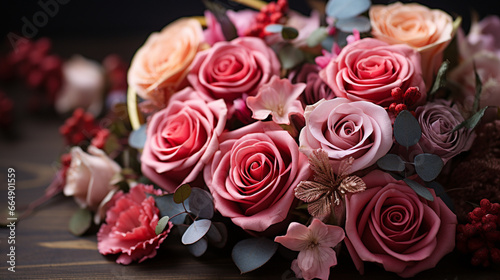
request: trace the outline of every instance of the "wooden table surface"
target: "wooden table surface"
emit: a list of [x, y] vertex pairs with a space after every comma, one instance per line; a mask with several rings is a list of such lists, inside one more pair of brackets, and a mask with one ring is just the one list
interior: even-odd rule
[[[167, 238], [157, 256], [142, 263], [125, 266], [115, 263], [113, 257], [104, 257], [97, 251], [95, 234], [79, 237], [73, 236], [68, 230], [68, 223], [71, 216], [78, 208], [73, 199], [59, 195], [45, 204], [24, 220], [17, 221], [15, 231], [15, 273], [8, 271], [7, 255], [11, 245], [6, 244], [11, 230], [4, 227], [0, 229], [0, 279], [182, 279], [294, 279], [294, 273], [289, 269], [290, 261], [278, 255], [260, 269], [242, 276], [230, 258], [231, 247], [220, 249], [209, 248], [208, 252], [200, 258], [195, 258], [180, 244], [178, 235], [172, 234]], [[7, 207], [7, 169], [12, 166], [16, 171], [16, 208], [18, 212], [43, 194], [44, 190], [51, 180], [56, 170], [55, 166], [59, 155], [64, 152], [62, 139], [57, 132], [64, 119], [53, 117], [30, 116], [18, 112], [15, 129], [18, 137], [14, 140], [7, 140], [5, 136], [0, 137], [0, 217], [4, 223]], [[416, 279], [500, 279], [500, 272], [498, 268], [485, 270], [473, 268], [453, 254], [449, 254], [435, 268], [418, 274]], [[340, 255], [338, 266], [331, 271], [331, 279], [397, 279], [395, 274], [386, 272], [378, 266], [367, 264], [365, 276], [360, 276], [346, 255]], [[72, 47], [73, 53], [88, 51], [90, 57], [102, 58], [105, 54], [114, 51], [113, 44], [122, 41], [105, 39], [101, 41], [64, 42], [60, 45], [54, 44], [61, 52], [67, 52]], [[127, 60], [143, 39], [129, 39], [120, 44], [120, 50]], [[23, 97], [26, 93], [23, 87], [9, 88], [17, 93], [15, 98], [18, 111], [23, 111]]]

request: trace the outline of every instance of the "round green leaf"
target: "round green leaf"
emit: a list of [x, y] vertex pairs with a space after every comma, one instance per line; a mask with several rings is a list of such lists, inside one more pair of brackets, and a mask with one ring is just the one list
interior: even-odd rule
[[401, 172], [405, 170], [405, 163], [398, 155], [392, 154], [387, 154], [381, 158], [377, 161], [377, 165], [382, 169], [388, 171], [397, 171]]
[[187, 215], [182, 204], [178, 204], [174, 202], [173, 198], [173, 194], [166, 195], [160, 196], [155, 196], [155, 203], [157, 207], [160, 211], [160, 216], [167, 216], [171, 217], [170, 220], [174, 225], [178, 225], [184, 223], [185, 219]]
[[144, 124], [139, 127], [139, 129], [132, 131], [129, 136], [129, 145], [134, 148], [139, 149], [143, 149], [147, 139], [146, 128], [146, 124]]
[[329, 0], [326, 6], [326, 14], [330, 17], [337, 19], [341, 19], [350, 18], [358, 15], [368, 10], [371, 4], [371, 0]]
[[91, 212], [87, 209], [86, 208], [84, 209], [80, 209], [74, 213], [74, 214], [71, 218], [69, 224], [69, 229], [71, 233], [77, 236], [81, 236], [82, 235], [89, 229], [92, 224], [92, 216]]
[[404, 178], [403, 181], [410, 187], [420, 196], [430, 201], [434, 201], [434, 197], [433, 197], [431, 192], [425, 187], [418, 183], [410, 179], [406, 178]]
[[188, 250], [193, 256], [198, 257], [202, 256], [206, 251], [208, 247], [208, 243], [206, 239], [205, 238], [201, 238], [201, 239], [194, 243], [193, 244], [187, 245]]
[[[228, 237], [228, 234], [227, 229], [224, 223], [220, 222], [216, 222], [212, 223], [212, 226], [206, 236], [213, 247], [222, 248], [226, 245]], [[214, 241], [217, 240], [218, 236], [220, 236], [220, 240], [218, 241]], [[218, 234], [212, 232], [216, 230]], [[214, 227], [214, 229], [211, 228]]]
[[269, 261], [274, 254], [277, 250], [278, 244], [264, 237], [258, 238], [252, 238], [239, 241], [233, 248], [232, 253], [232, 258], [235, 263], [242, 273], [246, 273], [254, 270], [260, 267]]
[[173, 199], [175, 203], [179, 204], [183, 202], [190, 196], [192, 191], [190, 185], [188, 184], [183, 184], [176, 189], [173, 196]]
[[438, 176], [441, 171], [443, 166], [443, 162], [439, 156], [432, 154], [425, 153], [417, 155], [414, 159], [415, 169], [420, 178], [427, 182], [434, 180]]
[[307, 39], [307, 43], [308, 47], [314, 47], [318, 45], [328, 36], [328, 32], [326, 28], [327, 27], [319, 27], [319, 28], [315, 30], [311, 33]]
[[155, 229], [155, 234], [158, 235], [162, 233], [167, 226], [169, 221], [169, 217], [167, 216], [163, 216], [158, 222], [158, 223]]
[[404, 110], [404, 111], [400, 112], [396, 118], [394, 124], [394, 135], [397, 142], [401, 145], [408, 147], [412, 146], [418, 143], [421, 137], [421, 129], [419, 124], [416, 118], [408, 111]]
[[283, 28], [283, 25], [279, 24], [270, 24], [265, 27], [265, 31], [271, 33], [277, 33], [282, 32]]
[[341, 30], [342, 31], [351, 33], [355, 29], [362, 33], [364, 32], [368, 32], [369, 31], [371, 27], [370, 21], [367, 17], [361, 16], [357, 16], [359, 17], [355, 17], [344, 19], [340, 19], [335, 23], [335, 27]]
[[288, 44], [279, 50], [278, 55], [279, 58], [283, 69], [289, 69], [293, 68], [298, 65], [303, 61], [305, 57], [303, 52], [292, 45]]
[[206, 219], [201, 219], [203, 220], [197, 220], [192, 223], [186, 230], [182, 236], [181, 240], [184, 245], [187, 245], [192, 244], [196, 242], [206, 235], [209, 230], [211, 225], [211, 221]]
[[186, 202], [186, 207], [189, 212], [195, 215], [200, 218], [207, 219], [211, 219], [214, 214], [214, 208], [213, 199], [210, 193], [202, 189], [198, 188], [191, 188], [191, 194]]
[[286, 40], [292, 40], [298, 37], [299, 33], [300, 32], [296, 29], [292, 27], [284, 26], [281, 31], [282, 38]]

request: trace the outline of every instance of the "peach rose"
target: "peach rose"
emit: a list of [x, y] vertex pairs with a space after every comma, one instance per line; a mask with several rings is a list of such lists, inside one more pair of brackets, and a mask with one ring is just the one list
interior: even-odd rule
[[203, 47], [203, 33], [201, 25], [197, 20], [186, 18], [182, 18], [166, 26], [161, 32], [151, 34], [144, 44], [136, 53], [132, 61], [128, 74], [128, 81], [130, 86], [136, 91], [138, 95], [145, 99], [151, 100], [159, 106], [164, 107], [172, 94], [179, 90], [184, 81], [189, 69], [188, 69], [196, 54]]
[[373, 5], [370, 9], [369, 14], [371, 22], [373, 36], [391, 44], [398, 44], [405, 43], [414, 48], [421, 54], [422, 67], [424, 75], [424, 81], [428, 87], [432, 84], [433, 77], [442, 62], [442, 53], [450, 42], [454, 35], [454, 29], [452, 17], [441, 10], [431, 9], [416, 3], [404, 4], [397, 2], [390, 5]]

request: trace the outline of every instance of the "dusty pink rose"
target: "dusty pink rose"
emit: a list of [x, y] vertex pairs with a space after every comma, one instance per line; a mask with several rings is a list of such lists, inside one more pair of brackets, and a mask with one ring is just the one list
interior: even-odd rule
[[[258, 12], [251, 10], [241, 10], [239, 11], [227, 10], [226, 13], [228, 17], [236, 29], [238, 37], [242, 37], [245, 36], [247, 30], [255, 23]], [[205, 11], [205, 17], [207, 21], [207, 28], [204, 32], [205, 39], [208, 44], [212, 45], [217, 42], [222, 41], [227, 41], [222, 31], [220, 24], [212, 13], [208, 11]]]
[[372, 165], [389, 151], [393, 143], [392, 134], [392, 123], [385, 109], [372, 103], [364, 101], [355, 101], [353, 102], [343, 98], [336, 98], [331, 100], [321, 101], [313, 105], [307, 106], [304, 114], [306, 122], [305, 126], [302, 130], [299, 137], [301, 151], [308, 155], [314, 150], [321, 149], [328, 153], [328, 157], [334, 166], [335, 171], [343, 160], [353, 156], [354, 160], [351, 170], [351, 172], [363, 169]]
[[[470, 149], [476, 136], [474, 132], [464, 127], [452, 133], [453, 128], [457, 126], [464, 121], [464, 117], [460, 113], [456, 107], [451, 107], [449, 102], [433, 102], [417, 108], [416, 111], [417, 118], [422, 130], [422, 136], [418, 143], [410, 148], [409, 152], [412, 159], [416, 154], [429, 153], [440, 156], [444, 164], [460, 153]], [[407, 149], [401, 146], [401, 150]]]
[[159, 210], [155, 205], [154, 196], [147, 197], [146, 193], [157, 195], [161, 195], [161, 191], [156, 190], [151, 186], [147, 186], [140, 184], [130, 189], [129, 193], [124, 194], [120, 191], [115, 196], [116, 199], [114, 205], [107, 211], [106, 218], [106, 223], [102, 225], [97, 235], [99, 252], [104, 255], [113, 254], [120, 254], [115, 262], [127, 265], [134, 261], [142, 262], [147, 259], [156, 256], [156, 251], [167, 236], [173, 224], [169, 221], [166, 229], [158, 235], [154, 232], [159, 220]]
[[[67, 197], [72, 195], [81, 208], [87, 208], [96, 213], [103, 203], [105, 197], [116, 188], [112, 179], [121, 172], [121, 168], [116, 162], [111, 159], [101, 150], [93, 146], [89, 146], [87, 154], [80, 147], [76, 146], [71, 149], [71, 164], [66, 174], [66, 184], [64, 187], [64, 193]], [[96, 218], [97, 222], [100, 219]]]
[[466, 37], [463, 30], [459, 28], [457, 35], [457, 40], [461, 58], [467, 58], [481, 51], [489, 51], [494, 53], [500, 58], [500, 17], [495, 15], [489, 15], [477, 23], [477, 19], [472, 23], [469, 33]]
[[204, 178], [214, 198], [215, 207], [223, 216], [231, 218], [233, 223], [248, 231], [263, 232], [271, 226], [280, 223], [287, 217], [295, 197], [294, 190], [299, 182], [308, 178], [310, 174], [309, 166], [307, 157], [298, 151], [298, 147], [294, 139], [278, 125], [272, 122], [256, 122], [240, 129], [222, 134], [220, 141], [220, 148], [214, 155], [212, 161], [204, 168]]
[[368, 187], [365, 191], [346, 196], [346, 245], [358, 270], [363, 274], [364, 270], [363, 260], [382, 264], [385, 270], [397, 273], [400, 277], [411, 277], [420, 272], [434, 267], [442, 257], [452, 251], [455, 245], [455, 234], [457, 219], [455, 215], [444, 203], [441, 199], [435, 196], [434, 190], [429, 189], [435, 201], [429, 201], [419, 196], [408, 186], [402, 181], [396, 181], [390, 174], [377, 170], [362, 178]]
[[306, 87], [303, 93], [300, 97], [301, 100], [304, 105], [311, 105], [317, 102], [322, 99], [333, 99], [335, 96], [333, 92], [329, 86], [319, 77], [319, 73], [320, 69], [318, 65], [306, 63], [302, 65], [299, 69], [293, 72], [289, 75], [289, 79], [294, 83], [305, 83]]
[[395, 101], [391, 95], [391, 90], [396, 87], [405, 89], [412, 86], [417, 86], [422, 94], [419, 103], [426, 99], [426, 88], [422, 76], [419, 54], [412, 48], [404, 44], [392, 45], [376, 39], [369, 38], [365, 38], [347, 45], [336, 58], [331, 61], [320, 73], [320, 77], [330, 86], [336, 96], [346, 98], [353, 101], [369, 101], [382, 106], [386, 106]]
[[128, 75], [128, 82], [131, 88], [135, 90], [139, 96], [145, 99], [150, 100], [160, 107], [164, 107], [172, 94], [181, 89], [185, 82], [185, 78], [189, 70], [189, 67], [196, 55], [203, 47], [203, 32], [200, 24], [197, 20], [188, 18], [181, 18], [171, 23], [159, 32], [152, 33], [141, 48], [138, 49], [132, 60]]
[[275, 53], [261, 39], [253, 37], [241, 37], [228, 42], [217, 42], [213, 47], [198, 54], [193, 62], [191, 71], [188, 75], [188, 79], [192, 86], [198, 91], [204, 94], [203, 97], [209, 101], [221, 98], [228, 102], [230, 102], [240, 97], [244, 94], [255, 95], [259, 87], [263, 84], [267, 83], [273, 75], [279, 75], [280, 68], [280, 64]]
[[463, 100], [462, 103], [465, 108], [472, 108], [475, 96], [475, 84], [474, 63], [482, 84], [482, 89], [480, 99], [480, 107], [491, 106], [500, 107], [500, 57], [489, 51], [482, 51], [475, 54], [464, 61], [457, 67], [450, 72], [449, 76], [449, 80], [457, 84], [458, 87], [461, 92]]
[[227, 109], [223, 100], [219, 100], [207, 102], [200, 97], [199, 93], [188, 87], [174, 95], [166, 108], [154, 114], [149, 122], [147, 130], [147, 140], [141, 157], [142, 171], [148, 178], [169, 192], [173, 192], [180, 184], [193, 182], [219, 146], [218, 138], [224, 129], [226, 122]]
[[411, 3], [405, 4], [397, 2], [389, 5], [372, 5], [369, 12], [372, 29], [372, 34], [376, 38], [391, 44], [406, 44], [416, 49], [421, 55], [421, 63], [425, 84], [430, 87], [434, 77], [442, 62], [443, 52], [453, 38], [455, 32], [452, 17], [443, 11], [426, 7], [417, 3]]

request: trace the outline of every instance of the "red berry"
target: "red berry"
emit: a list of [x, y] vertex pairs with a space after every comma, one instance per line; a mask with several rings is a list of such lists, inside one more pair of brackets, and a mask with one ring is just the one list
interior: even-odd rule
[[466, 237], [471, 237], [475, 235], [477, 231], [476, 227], [474, 227], [474, 226], [470, 224], [466, 224], [464, 228], [464, 230], [463, 232]]
[[488, 242], [496, 242], [500, 241], [500, 231], [496, 230], [497, 231], [493, 231], [485, 232], [485, 237]]
[[491, 248], [490, 251], [490, 255], [492, 262], [496, 264], [500, 264], [500, 249], [496, 248]]
[[496, 215], [500, 214], [500, 204], [498, 203], [494, 203], [491, 205], [490, 212], [491, 214], [495, 214]]
[[498, 215], [489, 214], [487, 214], [483, 216], [481, 220], [483, 224], [484, 224], [491, 222], [496, 223], [498, 217], [496, 216]]
[[473, 222], [478, 220], [477, 216], [475, 216], [473, 212], [469, 212], [467, 217], [469, 221], [469, 222]]
[[396, 114], [396, 115], [400, 113], [401, 111], [406, 110], [407, 110], [407, 106], [404, 104], [397, 104], [395, 108]]
[[473, 213], [478, 219], [478, 220], [484, 216], [485, 214], [485, 210], [484, 212], [481, 208], [477, 207], [479, 208], [475, 208], [473, 211]]
[[483, 224], [482, 228], [484, 232], [487, 232], [494, 231], [496, 228], [497, 227], [495, 223], [491, 222], [485, 224]]
[[480, 258], [476, 257], [472, 257], [471, 262], [471, 263], [473, 266], [477, 266], [481, 265], [482, 261]]
[[480, 202], [480, 206], [485, 212], [489, 212], [491, 208], [492, 204], [491, 203], [488, 199], [482, 199]]
[[394, 100], [399, 101], [401, 101], [403, 98], [403, 91], [400, 87], [396, 87], [391, 90], [391, 96], [392, 96]]
[[468, 240], [468, 244], [467, 244], [469, 251], [474, 252], [481, 248], [485, 246], [485, 242], [479, 238], [475, 237], [477, 238], [472, 238]]
[[416, 87], [409, 87], [405, 92], [403, 96], [405, 103], [409, 106], [413, 105], [414, 104], [420, 99], [421, 95], [418, 88]]

